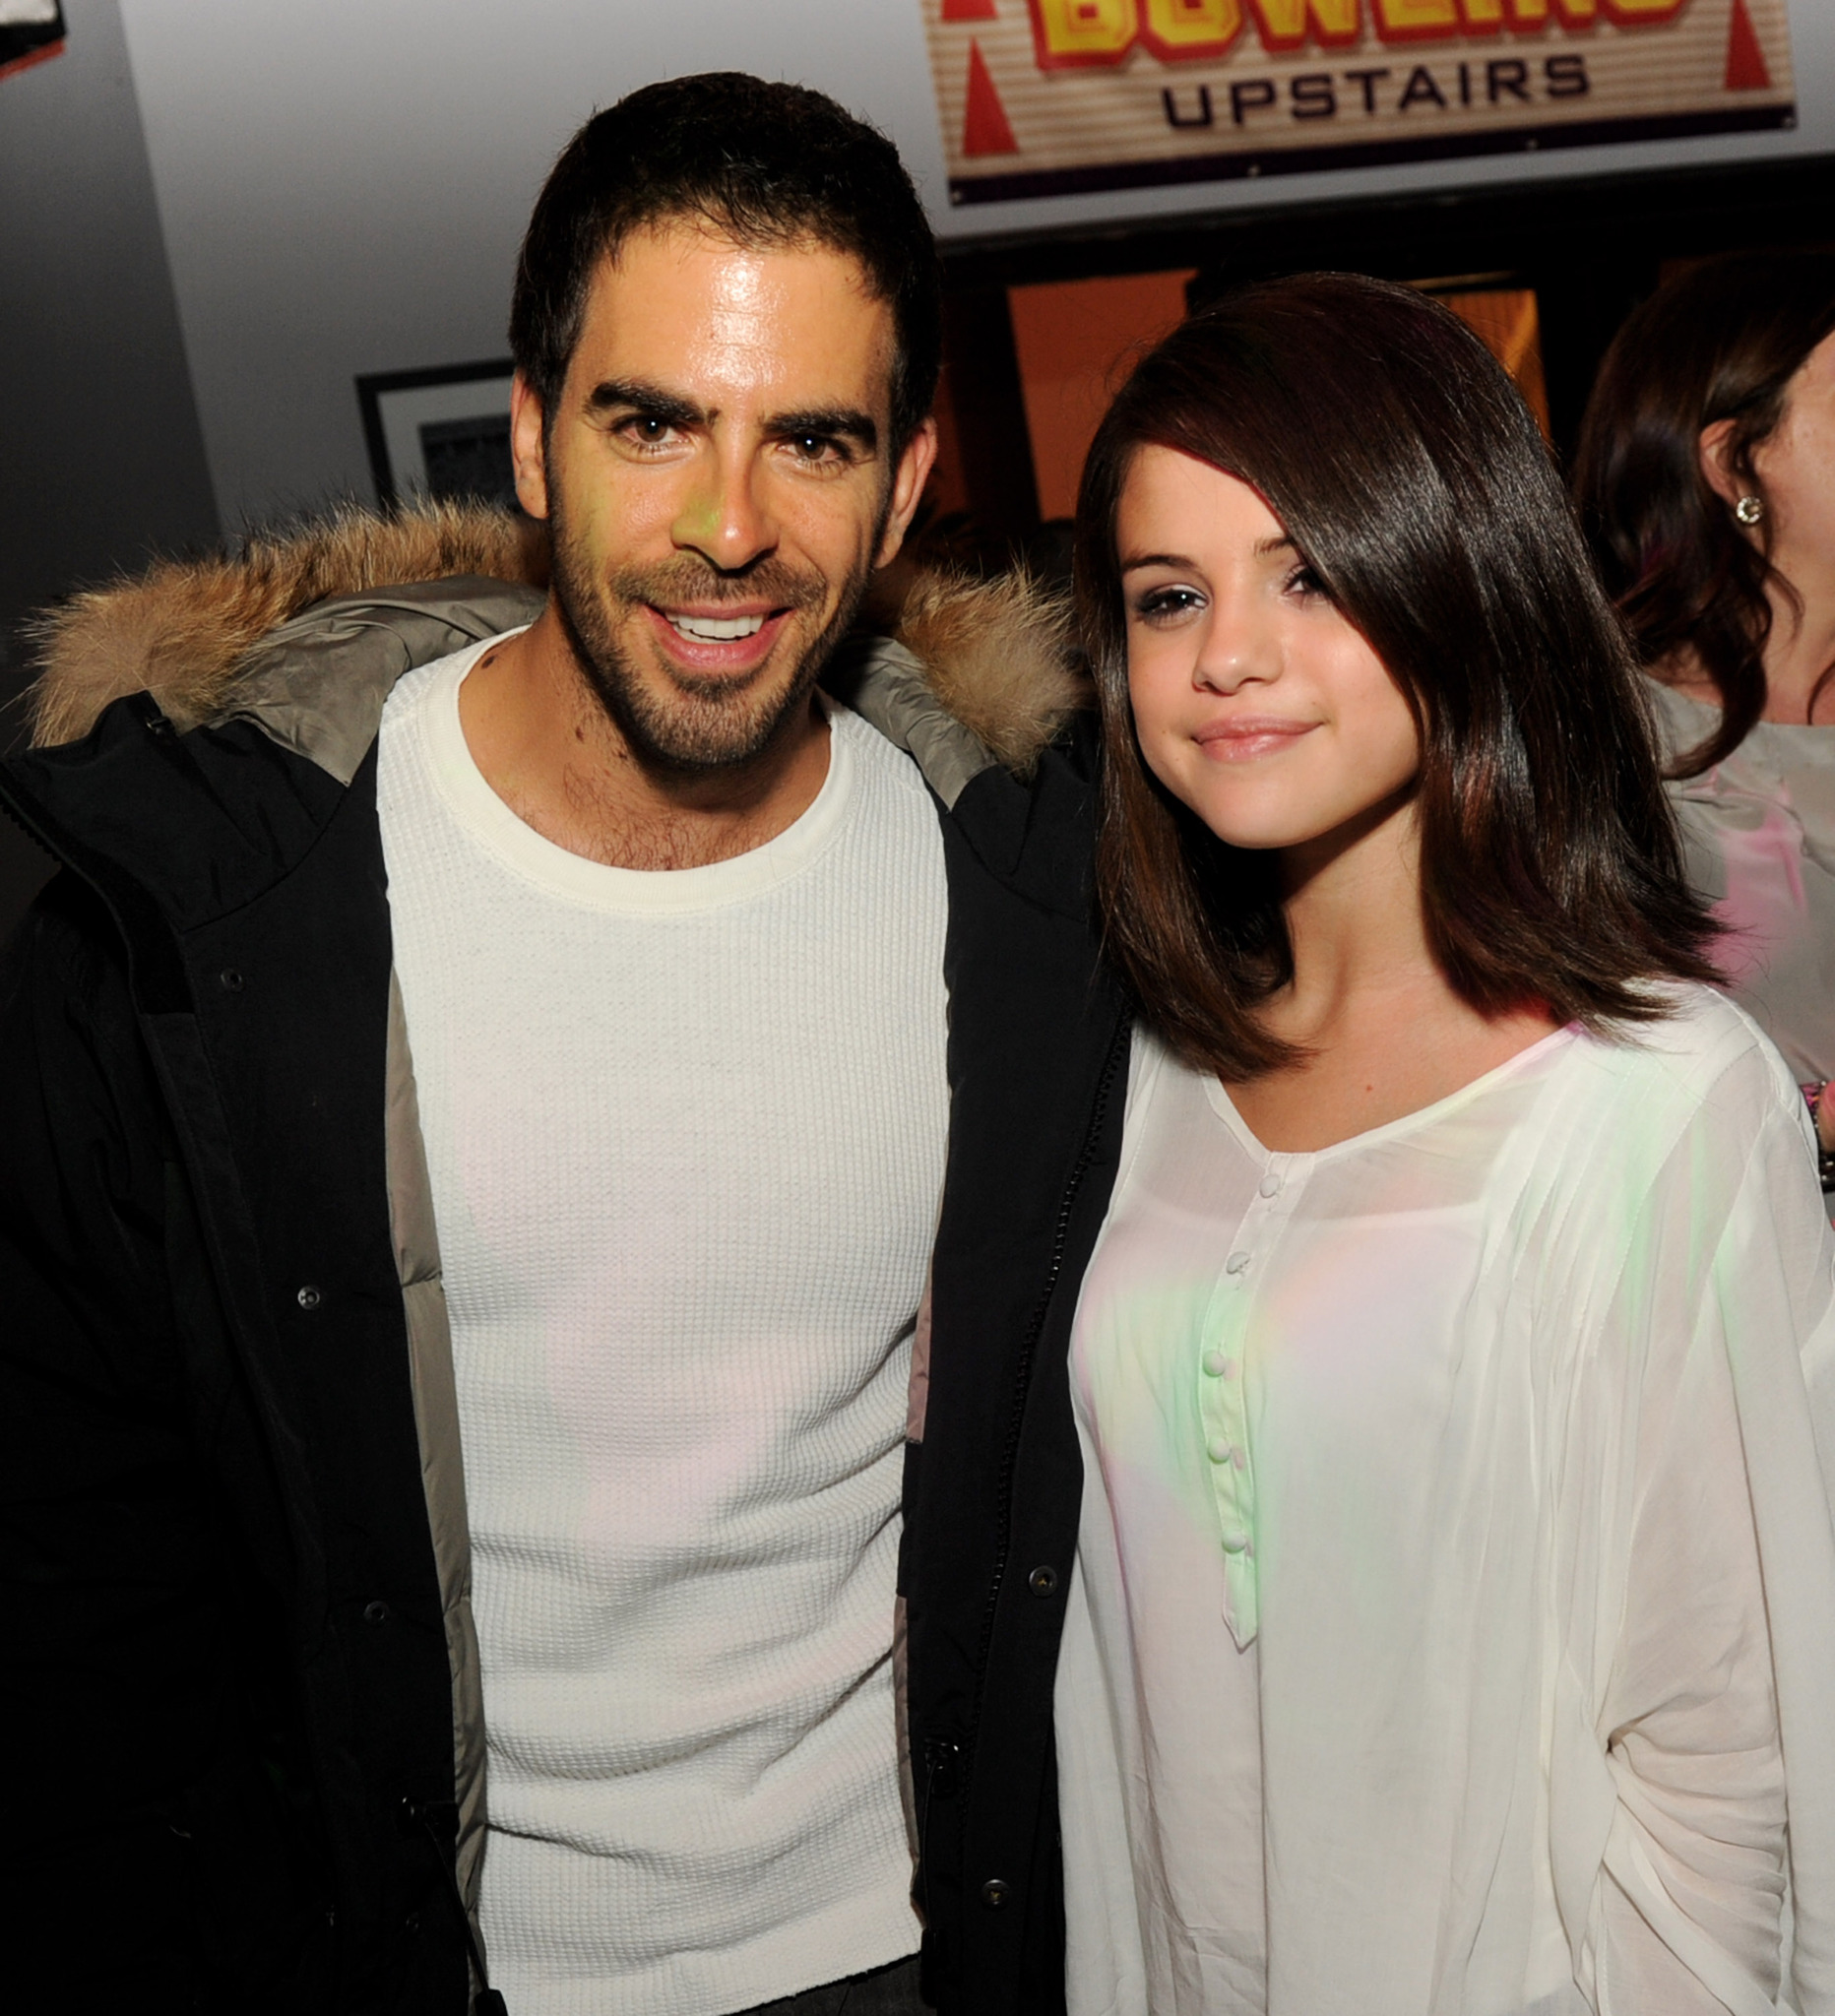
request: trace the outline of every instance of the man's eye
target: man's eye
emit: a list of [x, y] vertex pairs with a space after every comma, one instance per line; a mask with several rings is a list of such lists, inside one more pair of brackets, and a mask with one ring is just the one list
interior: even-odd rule
[[619, 431], [636, 445], [647, 447], [666, 445], [674, 434], [675, 430], [671, 423], [658, 416], [641, 414], [629, 417], [620, 423]]
[[842, 444], [835, 437], [814, 434], [788, 437], [787, 443], [796, 460], [810, 464], [840, 463], [848, 459]]

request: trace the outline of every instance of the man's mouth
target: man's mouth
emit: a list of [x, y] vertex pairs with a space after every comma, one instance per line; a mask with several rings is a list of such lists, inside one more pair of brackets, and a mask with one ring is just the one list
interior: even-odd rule
[[794, 610], [786, 607], [756, 606], [727, 610], [718, 608], [680, 609], [650, 601], [644, 605], [665, 659], [686, 675], [748, 676], [770, 660]]
[[767, 618], [763, 612], [721, 618], [680, 614], [664, 611], [666, 620], [682, 637], [699, 642], [729, 642], [753, 636], [762, 628]]

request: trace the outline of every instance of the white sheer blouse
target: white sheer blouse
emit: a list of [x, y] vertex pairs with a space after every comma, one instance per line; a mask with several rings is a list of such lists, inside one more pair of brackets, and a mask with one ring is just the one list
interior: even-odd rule
[[1266, 1152], [1222, 1091], [1141, 1039], [1130, 1087], [1121, 1174], [1078, 1304], [1070, 1373], [1085, 1466], [1084, 1508], [1056, 1693], [1073, 2016], [1498, 2016], [1772, 2011], [1795, 1966], [1794, 2007], [1835, 2011], [1835, 1542], [1811, 1415], [1835, 1426], [1835, 1261], [1799, 1097], [1746, 1017], [1709, 989], [1681, 988], [1676, 1016], [1619, 1044], [1564, 1030], [1425, 1111], [1313, 1155]]
[[[1667, 788], [1684, 839], [1690, 880], [1713, 904], [1729, 933], [1716, 954], [1729, 971], [1736, 996], [1777, 1045], [1800, 1083], [1835, 1077], [1835, 726], [1760, 722], [1730, 756], [1702, 775], [1671, 782]], [[1719, 724], [1719, 711], [1652, 680], [1648, 683], [1666, 762], [1701, 743]]]

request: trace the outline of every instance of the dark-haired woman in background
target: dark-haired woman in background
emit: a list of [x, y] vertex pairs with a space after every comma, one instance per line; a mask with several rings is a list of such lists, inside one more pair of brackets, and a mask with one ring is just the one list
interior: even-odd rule
[[[993, 1609], [977, 1709], [981, 1730], [1054, 1714], [1070, 2016], [1663, 2016], [1835, 2009], [1835, 1540], [1811, 1423], [1835, 1348], [1830, 1249], [1801, 1099], [1773, 1049], [1710, 981], [1711, 920], [1687, 887], [1624, 646], [1533, 422], [1489, 355], [1450, 314], [1406, 288], [1329, 275], [1253, 286], [1181, 327], [1140, 364], [1097, 435], [1079, 506], [1078, 598], [1101, 693], [1105, 754], [1099, 874], [1108, 941], [1139, 1004], [1124, 1099], [1096, 1097], [1089, 1145], [1060, 1216], [1061, 1285], [1044, 1312], [1008, 1527], [1035, 1561], [1076, 1539], [1055, 1670], [1028, 1664], [1054, 1570]], [[951, 1832], [1025, 1839], [999, 1757], [970, 1740]], [[931, 1904], [943, 1948], [971, 1951], [980, 1908], [1044, 1910], [997, 1868], [976, 1902]], [[915, 1659], [913, 1729], [941, 1719]]]
[[1685, 840], [1690, 877], [1729, 930], [1722, 957], [1738, 994], [1786, 1056], [1817, 1118], [1825, 1189], [1835, 1190], [1835, 1098], [1822, 1093], [1835, 1068], [1835, 255], [1763, 252], [1716, 259], [1672, 282], [1629, 319], [1607, 355], [1583, 425], [1576, 486], [1603, 572], [1652, 678], [1666, 765]]

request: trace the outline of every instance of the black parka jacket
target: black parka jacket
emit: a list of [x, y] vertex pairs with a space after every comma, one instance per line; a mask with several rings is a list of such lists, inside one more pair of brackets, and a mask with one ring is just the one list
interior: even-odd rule
[[[406, 668], [530, 618], [539, 598], [511, 578], [521, 566], [504, 526], [451, 515], [386, 527], [362, 522], [80, 602], [54, 639], [36, 750], [0, 768], [0, 804], [62, 863], [0, 970], [0, 1561], [8, 1641], [0, 1671], [17, 1746], [4, 1849], [10, 1985], [45, 2009], [462, 2016], [475, 1990], [462, 1899], [473, 1895], [483, 1827], [483, 1745], [456, 1405], [374, 798], [374, 737], [386, 692]], [[976, 598], [920, 589], [901, 646], [854, 651], [833, 683], [922, 769], [936, 798], [948, 868], [951, 1142], [932, 1286], [928, 1414], [910, 1454], [903, 1580], [928, 1991], [948, 2011], [1054, 2010], [1062, 2005], [1062, 1908], [1052, 1777], [1051, 1679], [1077, 1522], [1080, 1472], [1063, 1369], [1070, 1312], [1117, 1155], [1127, 1017], [1098, 962], [1090, 897], [1091, 753], [1048, 616], [1011, 588]]]

